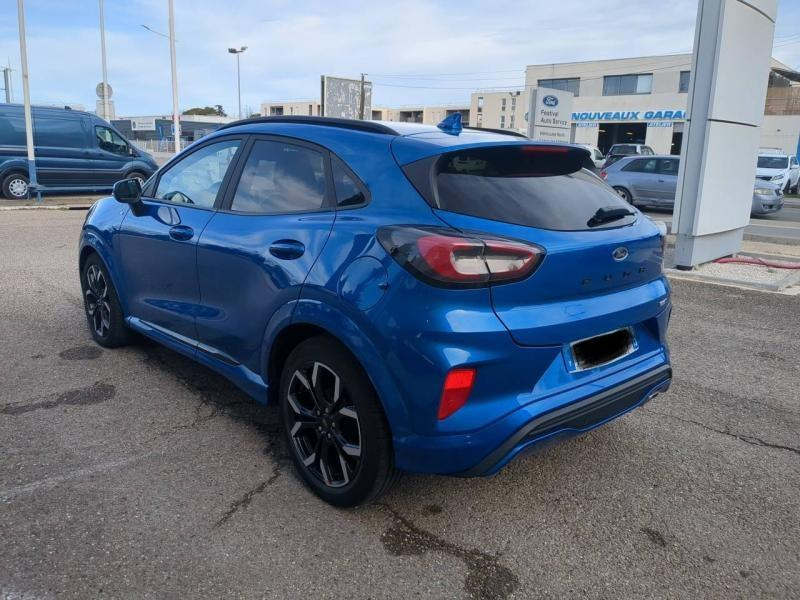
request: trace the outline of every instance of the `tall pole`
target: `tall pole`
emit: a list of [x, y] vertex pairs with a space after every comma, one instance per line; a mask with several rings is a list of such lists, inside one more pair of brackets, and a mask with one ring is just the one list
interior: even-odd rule
[[365, 116], [365, 73], [361, 73], [360, 88], [359, 116], [360, 120], [364, 120]]
[[104, 22], [104, 0], [99, 0], [99, 11], [100, 25], [101, 47], [102, 77], [102, 93], [103, 119], [109, 120], [110, 116], [108, 97], [107, 66], [106, 57], [105, 27]]
[[5, 103], [11, 103], [10, 73], [11, 69], [8, 67], [3, 68], [4, 77]]
[[29, 82], [27, 58], [26, 37], [24, 6], [24, 0], [17, 0], [21, 65], [23, 89], [24, 115], [25, 123], [28, 167], [29, 179], [29, 190], [35, 190], [37, 195], [37, 201], [41, 203], [41, 193], [38, 188], [37, 180], [33, 139], [32, 116], [29, 89]]
[[174, 146], [175, 154], [180, 153], [180, 135], [181, 135], [178, 99], [175, 41], [173, 0], [169, 0], [168, 4], [169, 16], [169, 38], [171, 62], [172, 89], [173, 111]]
[[241, 121], [242, 118], [241, 97], [241, 88], [240, 65], [240, 56], [241, 52], [236, 52], [237, 68], [237, 79], [238, 101], [238, 117]]

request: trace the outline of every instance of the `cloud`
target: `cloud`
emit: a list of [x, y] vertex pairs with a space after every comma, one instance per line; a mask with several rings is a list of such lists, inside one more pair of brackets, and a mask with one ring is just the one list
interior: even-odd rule
[[[233, 0], [223, 3], [206, 0], [175, 0], [178, 73], [181, 107], [223, 104], [229, 113], [236, 113], [236, 59], [226, 51], [229, 46], [249, 46], [241, 58], [243, 104], [256, 109], [264, 100], [311, 98], [319, 95], [319, 77], [322, 73], [356, 77], [365, 71], [375, 83], [374, 104], [393, 105], [468, 101], [471, 89], [522, 85], [525, 65], [565, 61], [652, 55], [688, 51], [692, 45], [697, 0], [676, 0], [670, 3], [611, 0], [596, 4], [578, 0], [492, 4], [477, 0], [451, 1], [409, 0], [402, 3], [376, 1], [369, 4], [348, 0], [325, 2]], [[52, 0], [27, 0], [29, 57], [33, 101], [41, 103], [78, 102], [93, 110], [100, 68], [97, 2], [67, 2]], [[118, 115], [166, 114], [172, 111], [168, 41], [141, 28], [142, 23], [162, 32], [168, 31], [165, 0], [106, 0], [108, 67]], [[800, 43], [790, 44], [800, 18], [800, 8], [791, 0], [781, 0], [775, 57], [795, 67], [800, 63]], [[0, 8], [0, 57], [9, 56], [14, 67], [19, 65], [15, 7], [9, 1]], [[18, 72], [15, 93], [21, 99]]]

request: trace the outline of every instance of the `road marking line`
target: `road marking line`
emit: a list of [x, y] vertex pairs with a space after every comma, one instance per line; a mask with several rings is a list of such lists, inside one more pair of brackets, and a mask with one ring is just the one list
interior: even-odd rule
[[0, 501], [7, 502], [17, 497], [56, 487], [61, 484], [74, 479], [79, 479], [95, 474], [119, 469], [153, 455], [162, 451], [151, 451], [139, 455], [123, 459], [102, 463], [89, 467], [73, 471], [64, 475], [51, 477], [19, 486], [12, 487], [0, 490]]

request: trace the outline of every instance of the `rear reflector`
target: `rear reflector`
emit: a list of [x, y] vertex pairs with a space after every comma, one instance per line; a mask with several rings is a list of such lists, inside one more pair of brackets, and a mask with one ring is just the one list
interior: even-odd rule
[[462, 407], [466, 402], [472, 390], [474, 384], [476, 372], [475, 368], [458, 368], [450, 371], [445, 380], [438, 412], [438, 419], [442, 420], [450, 416]]

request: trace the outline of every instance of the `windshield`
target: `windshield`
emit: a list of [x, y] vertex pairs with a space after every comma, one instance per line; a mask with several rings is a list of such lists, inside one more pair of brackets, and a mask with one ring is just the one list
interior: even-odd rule
[[784, 156], [759, 156], [758, 159], [757, 168], [778, 169], [783, 169], [787, 167], [788, 163], [788, 157]]
[[[445, 154], [438, 161], [435, 178], [437, 206], [444, 210], [497, 221], [538, 228], [567, 231], [593, 229], [630, 224], [635, 218], [628, 203], [624, 201], [596, 176], [572, 162], [566, 154], [546, 150], [541, 152], [531, 146], [478, 148]], [[601, 216], [616, 210], [614, 219], [597, 219], [598, 212]]]

